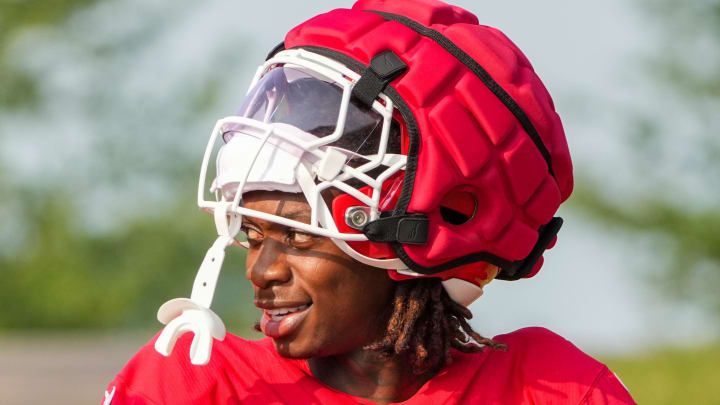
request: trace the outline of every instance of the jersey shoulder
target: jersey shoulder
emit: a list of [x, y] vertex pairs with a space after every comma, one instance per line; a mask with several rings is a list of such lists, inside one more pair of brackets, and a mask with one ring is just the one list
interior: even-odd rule
[[[507, 345], [508, 351], [493, 351], [487, 361], [497, 364], [499, 368], [505, 367], [521, 386], [515, 388], [522, 391], [524, 398], [537, 404], [550, 403], [584, 404], [588, 403], [609, 404], [630, 404], [634, 403], [628, 392], [613, 373], [602, 363], [585, 353], [568, 340], [550, 330], [539, 327], [530, 327], [494, 337], [494, 339]], [[599, 397], [605, 397], [606, 401], [600, 402]], [[593, 397], [595, 402], [586, 402]]]
[[508, 348], [507, 353], [514, 361], [521, 362], [526, 366], [536, 366], [531, 368], [534, 372], [557, 374], [565, 372], [595, 375], [605, 366], [576, 347], [573, 343], [552, 331], [541, 327], [528, 327], [497, 336], [493, 340], [506, 344]]
[[212, 350], [211, 361], [206, 365], [198, 366], [190, 363], [189, 352], [193, 335], [185, 334], [178, 339], [170, 356], [164, 356], [155, 351], [154, 346], [157, 335], [138, 351], [108, 386], [105, 397], [112, 397], [110, 404], [193, 404], [232, 403], [238, 384], [251, 384], [260, 379], [264, 369], [278, 361], [278, 356], [270, 343], [265, 339], [258, 341], [246, 340], [230, 334], [221, 342], [215, 340]]
[[490, 357], [494, 360], [508, 361], [510, 367], [522, 369], [522, 376], [529, 381], [558, 382], [565, 381], [589, 385], [605, 366], [579, 349], [569, 341], [561, 336], [547, 329], [539, 327], [529, 327], [505, 334], [496, 336], [493, 340], [507, 344], [507, 351], [494, 351]]

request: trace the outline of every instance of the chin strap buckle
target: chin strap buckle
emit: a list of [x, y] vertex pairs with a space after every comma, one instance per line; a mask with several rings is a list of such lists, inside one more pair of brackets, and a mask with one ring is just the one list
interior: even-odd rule
[[220, 202], [215, 209], [214, 216], [219, 236], [207, 252], [196, 276], [190, 298], [177, 298], [166, 302], [158, 309], [157, 320], [166, 325], [155, 343], [155, 350], [165, 356], [169, 356], [178, 338], [186, 332], [192, 332], [194, 336], [189, 353], [192, 364], [203, 365], [209, 362], [213, 342], [213, 338], [222, 341], [226, 333], [226, 329], [221, 319], [210, 309], [221, 269], [225, 256], [225, 248], [233, 244], [235, 235], [239, 232], [242, 217], [234, 213], [227, 214], [231, 203], [227, 202]]

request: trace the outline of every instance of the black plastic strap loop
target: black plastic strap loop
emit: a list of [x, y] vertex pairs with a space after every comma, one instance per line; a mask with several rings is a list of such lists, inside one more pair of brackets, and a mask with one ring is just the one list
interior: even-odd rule
[[408, 214], [401, 216], [394, 216], [382, 217], [365, 225], [362, 231], [367, 236], [370, 241], [377, 242], [394, 242], [406, 244], [423, 244], [427, 243], [428, 232], [429, 228], [429, 220], [425, 215], [419, 214]]
[[407, 69], [407, 65], [392, 51], [385, 51], [373, 57], [369, 67], [354, 86], [353, 90], [353, 94], [361, 103], [367, 107], [371, 107], [373, 102], [389, 83], [400, 75]]

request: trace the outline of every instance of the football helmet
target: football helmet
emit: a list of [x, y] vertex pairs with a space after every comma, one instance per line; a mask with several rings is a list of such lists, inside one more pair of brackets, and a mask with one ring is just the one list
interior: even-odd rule
[[[258, 69], [243, 104], [235, 115], [217, 121], [204, 154], [198, 189], [198, 206], [213, 213], [219, 236], [199, 270], [190, 300], [170, 301], [161, 308], [158, 318], [168, 325], [155, 346], [162, 353], [168, 353], [178, 335], [192, 329], [206, 344], [225, 335], [221, 320], [209, 310], [225, 247], [233, 243], [243, 216], [255, 217], [332, 239], [342, 251], [361, 263], [387, 270], [392, 278], [439, 277], [452, 299], [467, 306], [482, 293], [482, 286], [493, 278], [512, 280], [535, 275], [542, 265], [542, 253], [553, 245], [563, 220], [552, 217], [573, 189], [572, 166], [563, 128], [551, 98], [523, 53], [497, 29], [479, 25], [476, 17], [465, 10], [433, 0], [384, 1], [360, 0], [350, 9], [340, 9], [321, 14], [294, 28]], [[256, 189], [303, 193], [312, 210], [310, 224], [244, 208], [242, 194]], [[193, 362], [207, 362], [209, 350], [195, 349]], [[214, 160], [216, 171], [212, 178], [209, 167]]]

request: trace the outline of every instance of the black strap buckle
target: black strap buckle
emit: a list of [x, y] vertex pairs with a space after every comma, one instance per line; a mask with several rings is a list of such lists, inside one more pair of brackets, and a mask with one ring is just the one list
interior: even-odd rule
[[394, 242], [406, 244], [423, 244], [427, 243], [428, 232], [429, 228], [429, 220], [425, 215], [419, 214], [406, 214], [406, 215], [382, 217], [365, 225], [362, 230], [369, 240], [375, 242]]

